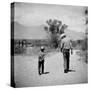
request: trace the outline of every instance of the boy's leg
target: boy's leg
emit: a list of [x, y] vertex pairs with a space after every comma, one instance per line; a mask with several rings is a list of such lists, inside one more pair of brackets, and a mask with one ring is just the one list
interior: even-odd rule
[[44, 59], [42, 62], [42, 74], [44, 74]]
[[42, 62], [38, 61], [38, 72], [40, 76], [41, 74], [41, 63]]

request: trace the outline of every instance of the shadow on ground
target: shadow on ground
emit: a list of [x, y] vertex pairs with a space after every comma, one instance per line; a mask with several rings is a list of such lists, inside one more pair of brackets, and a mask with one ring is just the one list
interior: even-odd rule
[[49, 74], [51, 72], [45, 72], [42, 74]]
[[74, 70], [68, 70], [68, 72], [77, 72]]

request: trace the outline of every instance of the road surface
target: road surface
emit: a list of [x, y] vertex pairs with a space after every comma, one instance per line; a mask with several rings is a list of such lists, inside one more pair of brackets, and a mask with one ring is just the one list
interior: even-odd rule
[[16, 87], [21, 87], [36, 86], [42, 86], [55, 85], [59, 85], [72, 84], [87, 83], [88, 81], [87, 70], [88, 64], [85, 63], [81, 61], [79, 61], [79, 56], [76, 55], [76, 50], [75, 50], [73, 55], [71, 55], [70, 60], [70, 70], [72, 70], [68, 73], [64, 73], [63, 68], [63, 58], [62, 53], [59, 52], [51, 54], [51, 55], [46, 57], [45, 62], [45, 72], [49, 72], [48, 74], [38, 75], [38, 58], [39, 57], [35, 56], [30, 57], [29, 55], [27, 56], [15, 56], [15, 68], [14, 66], [15, 72], [15, 79]]

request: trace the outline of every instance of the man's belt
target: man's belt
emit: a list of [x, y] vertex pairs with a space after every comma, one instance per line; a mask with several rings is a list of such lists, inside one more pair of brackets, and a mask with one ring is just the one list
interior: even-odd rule
[[63, 49], [63, 52], [69, 52], [71, 50], [69, 49]]

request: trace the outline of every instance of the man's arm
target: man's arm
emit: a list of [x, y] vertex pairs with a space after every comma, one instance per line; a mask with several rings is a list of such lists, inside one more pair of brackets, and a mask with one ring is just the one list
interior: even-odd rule
[[73, 54], [72, 42], [70, 39], [70, 44], [71, 54]]
[[62, 53], [64, 46], [64, 44], [61, 40], [61, 51]]

